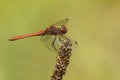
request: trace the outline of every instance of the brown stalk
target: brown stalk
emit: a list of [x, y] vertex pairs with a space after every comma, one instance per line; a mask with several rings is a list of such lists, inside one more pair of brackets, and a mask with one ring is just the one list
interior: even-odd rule
[[72, 48], [71, 49], [72, 45], [72, 44], [70, 40], [67, 39], [65, 40], [64, 41], [61, 47], [60, 46], [56, 59], [57, 57], [56, 63], [53, 74], [52, 73], [51, 80], [62, 80], [63, 79], [63, 75], [65, 75], [68, 64], [69, 66], [70, 57], [72, 53], [71, 54]]

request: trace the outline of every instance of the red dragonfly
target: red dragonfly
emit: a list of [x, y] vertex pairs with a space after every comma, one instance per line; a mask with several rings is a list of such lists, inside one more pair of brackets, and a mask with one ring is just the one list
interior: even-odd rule
[[53, 24], [48, 27], [44, 30], [41, 30], [37, 32], [29, 34], [26, 34], [18, 36], [12, 37], [7, 40], [12, 41], [13, 41], [25, 38], [37, 36], [45, 36], [54, 35], [55, 36], [52, 42], [52, 44], [51, 44], [54, 49], [58, 51], [54, 44], [55, 44], [55, 43], [57, 36], [63, 36], [61, 37], [63, 38], [65, 39], [60, 39], [62, 38], [60, 37], [59, 37], [59, 41], [66, 39], [69, 39], [65, 36], [63, 35], [67, 33], [67, 29], [65, 25], [67, 24], [68, 20], [68, 18], [65, 19], [64, 19]]

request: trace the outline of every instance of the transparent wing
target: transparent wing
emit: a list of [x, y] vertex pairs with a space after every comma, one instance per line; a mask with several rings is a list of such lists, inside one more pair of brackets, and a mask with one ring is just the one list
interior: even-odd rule
[[54, 35], [47, 35], [45, 36], [41, 36], [40, 39], [44, 46], [48, 48], [50, 51], [55, 52], [56, 52], [54, 48], [52, 47], [52, 43], [55, 37]]
[[55, 36], [53, 35], [44, 35], [46, 36], [41, 36], [40, 39], [43, 44], [47, 47], [49, 47], [47, 48], [51, 47], [51, 44]]
[[66, 39], [70, 39], [72, 43], [72, 49], [77, 48], [78, 44], [77, 42], [72, 40], [69, 38], [65, 36], [59, 35], [56, 36], [56, 39], [54, 43], [55, 49], [52, 45], [53, 41], [54, 41], [55, 37], [54, 35], [48, 35], [44, 36], [41, 36], [40, 38], [42, 43], [51, 51], [56, 52], [55, 47], [58, 51], [59, 49], [63, 44]]
[[68, 23], [69, 19], [67, 18], [64, 19], [59, 21], [51, 25], [57, 26], [58, 26], [58, 27], [62, 25], [66, 25]]
[[[59, 49], [62, 45], [65, 39], [66, 39], [66, 38], [60, 35], [58, 35], [56, 36], [56, 40], [54, 35], [46, 35], [46, 36], [42, 36], [40, 37], [41, 41], [50, 51], [53, 51], [56, 52], [56, 50], [58, 51]], [[52, 46], [52, 44], [55, 38], [54, 46], [55, 46], [55, 48]], [[55, 48], [56, 48], [56, 49]]]

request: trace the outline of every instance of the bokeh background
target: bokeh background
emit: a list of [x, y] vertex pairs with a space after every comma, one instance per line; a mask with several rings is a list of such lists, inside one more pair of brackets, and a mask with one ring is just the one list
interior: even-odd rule
[[44, 29], [50, 25], [51, 24], [55, 22], [65, 18], [69, 18], [68, 27], [69, 32], [68, 30], [67, 36], [68, 36], [72, 39], [78, 41], [79, 45], [78, 44], [77, 49], [73, 49], [73, 53], [71, 57], [70, 65], [68, 66], [66, 75], [64, 76], [64, 80], [120, 80], [120, 24], [120, 1], [118, 0], [0, 0], [0, 80], [50, 80], [50, 76], [52, 75], [55, 63], [56, 57], [56, 53], [53, 52], [47, 49], [41, 42], [39, 37], [28, 38], [26, 39], [20, 40], [13, 42], [8, 41], [7, 39], [12, 36], [20, 35], [22, 34], [35, 32], [41, 30], [39, 29]]

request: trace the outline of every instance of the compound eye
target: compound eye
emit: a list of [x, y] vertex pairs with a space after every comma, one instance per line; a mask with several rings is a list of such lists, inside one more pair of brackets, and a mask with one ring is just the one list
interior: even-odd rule
[[67, 28], [64, 26], [62, 26], [61, 29], [60, 29], [63, 34], [65, 34], [67, 32]]

